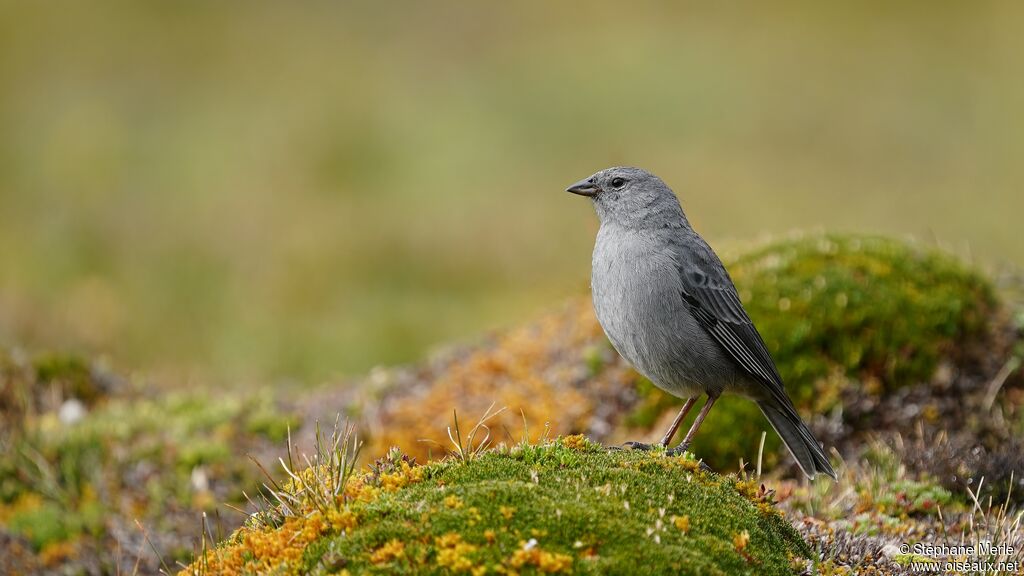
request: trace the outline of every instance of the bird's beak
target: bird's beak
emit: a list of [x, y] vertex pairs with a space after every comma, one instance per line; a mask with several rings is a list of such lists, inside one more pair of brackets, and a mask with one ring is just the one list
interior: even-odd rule
[[599, 189], [594, 182], [592, 177], [580, 181], [568, 187], [565, 191], [583, 196], [592, 197], [596, 195]]

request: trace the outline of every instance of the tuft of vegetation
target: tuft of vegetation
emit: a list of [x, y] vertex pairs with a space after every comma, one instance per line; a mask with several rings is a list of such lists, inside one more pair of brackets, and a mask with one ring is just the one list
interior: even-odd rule
[[[417, 467], [395, 449], [365, 473], [352, 476], [332, 507], [321, 507], [309, 488], [316, 483], [293, 481], [278, 500], [304, 503], [278, 525], [250, 524], [240, 529], [215, 548], [204, 549], [182, 575], [270, 572], [281, 574], [599, 574], [633, 572], [642, 556], [645, 574], [705, 573], [710, 574], [791, 574], [793, 567], [806, 565], [810, 550], [795, 530], [772, 505], [770, 497], [743, 480], [703, 471], [693, 456], [668, 456], [663, 452], [609, 451], [577, 435], [536, 444], [523, 443], [476, 452], [472, 459], [454, 457]], [[318, 477], [316, 457], [297, 477]]]
[[798, 528], [815, 552], [818, 574], [871, 574], [906, 573], [905, 565], [915, 557], [899, 551], [897, 544], [976, 542], [989, 542], [996, 546], [994, 553], [960, 560], [982, 560], [990, 562], [1024, 562], [1024, 530], [1021, 523], [1024, 513], [1012, 506], [1011, 494], [1007, 492], [1003, 499], [995, 499], [998, 492], [981, 482], [952, 494], [941, 486], [933, 476], [911, 472], [893, 449], [877, 439], [868, 445], [862, 457], [840, 468], [839, 486], [815, 483], [786, 488], [780, 507]]

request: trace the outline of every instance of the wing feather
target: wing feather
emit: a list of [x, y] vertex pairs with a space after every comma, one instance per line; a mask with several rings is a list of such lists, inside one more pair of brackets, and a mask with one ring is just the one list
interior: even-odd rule
[[781, 405], [792, 406], [785, 392], [782, 380], [763, 340], [744, 309], [731, 279], [718, 258], [702, 239], [694, 235], [692, 241], [682, 243], [676, 247], [682, 248], [684, 257], [677, 261], [683, 288], [682, 297], [699, 323], [741, 368], [764, 386], [771, 396], [783, 401]]

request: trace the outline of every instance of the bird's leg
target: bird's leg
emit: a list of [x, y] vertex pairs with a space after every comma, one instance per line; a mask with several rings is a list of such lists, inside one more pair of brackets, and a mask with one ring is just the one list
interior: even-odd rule
[[699, 412], [696, 418], [681, 444], [680, 444], [671, 451], [675, 454], [680, 454], [687, 450], [692, 440], [711, 408], [717, 400], [717, 396], [709, 395], [706, 403]]
[[[696, 401], [697, 397], [690, 397], [686, 402], [674, 420], [670, 428], [662, 439], [658, 445], [666, 448], [679, 427], [688, 413], [692, 408]], [[633, 441], [623, 443], [623, 446], [630, 449], [647, 451], [652, 449], [654, 445]]]
[[683, 422], [688, 413], [692, 408], [698, 398], [696, 396], [688, 399], [684, 404], [668, 430], [660, 442], [661, 446], [667, 448], [682, 422]]

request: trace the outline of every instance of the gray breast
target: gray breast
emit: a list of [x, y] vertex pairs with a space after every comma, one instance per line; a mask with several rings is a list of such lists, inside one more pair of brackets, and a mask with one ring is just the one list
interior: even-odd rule
[[733, 385], [739, 375], [733, 364], [692, 316], [681, 296], [682, 285], [678, 275], [677, 256], [652, 233], [645, 231], [631, 231], [603, 224], [598, 235], [592, 262], [592, 295], [598, 320], [616, 350], [640, 372], [660, 388], [677, 396], [687, 397], [710, 391], [720, 392]]

